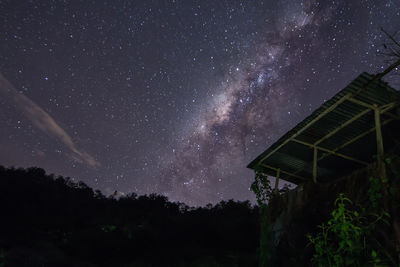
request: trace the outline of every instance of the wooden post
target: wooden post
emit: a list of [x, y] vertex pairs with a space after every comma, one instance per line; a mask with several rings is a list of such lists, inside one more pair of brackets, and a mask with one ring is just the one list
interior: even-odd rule
[[382, 202], [383, 200], [383, 209], [387, 212], [389, 212], [389, 199], [388, 186], [386, 174], [386, 169], [384, 155], [383, 139], [382, 134], [380, 116], [380, 110], [376, 104], [374, 104], [375, 109], [374, 110], [374, 114], [376, 130], [377, 149], [378, 159], [378, 173], [380, 177], [382, 185], [383, 197]]
[[278, 189], [279, 182], [280, 172], [280, 168], [278, 168], [277, 171], [275, 183], [275, 189], [273, 190], [278, 191], [279, 187]]
[[374, 111], [375, 125], [376, 133], [377, 147], [378, 165], [378, 169], [380, 177], [382, 181], [386, 179], [386, 171], [384, 159], [384, 150], [382, 133], [381, 126], [380, 115], [380, 111], [376, 104], [374, 104]]
[[317, 161], [318, 151], [316, 146], [314, 146], [314, 150], [313, 163], [313, 180], [315, 184], [317, 181]]

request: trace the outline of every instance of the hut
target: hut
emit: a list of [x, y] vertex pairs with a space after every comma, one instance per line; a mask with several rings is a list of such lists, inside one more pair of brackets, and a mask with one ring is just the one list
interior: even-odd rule
[[315, 183], [321, 183], [332, 182], [336, 179], [372, 163], [377, 159], [383, 162], [384, 153], [400, 153], [400, 130], [398, 121], [400, 117], [400, 93], [375, 76], [363, 72], [356, 79], [317, 109], [313, 113], [284, 135], [248, 165], [250, 169], [262, 169], [265, 174], [288, 181], [297, 185], [311, 180]]
[[[391, 66], [381, 74], [373, 75], [363, 72], [343, 89], [323, 104], [292, 129], [285, 134], [249, 164], [249, 168], [275, 179], [275, 192], [279, 192], [279, 181], [283, 180], [298, 186], [294, 189], [287, 191], [275, 198], [274, 202], [268, 203], [269, 211], [269, 252], [268, 266], [300, 266], [308, 264], [313, 252], [308, 245], [306, 235], [316, 231], [318, 225], [327, 220], [333, 207], [333, 203], [339, 192], [343, 192], [359, 203], [367, 203], [368, 177], [374, 176], [384, 180], [388, 177], [385, 161], [391, 159], [400, 153], [400, 93], [381, 78], [391, 70]], [[392, 209], [394, 215], [392, 219], [393, 228], [398, 228], [397, 239], [386, 241], [395, 243], [400, 241], [399, 206], [387, 204], [386, 209]]]

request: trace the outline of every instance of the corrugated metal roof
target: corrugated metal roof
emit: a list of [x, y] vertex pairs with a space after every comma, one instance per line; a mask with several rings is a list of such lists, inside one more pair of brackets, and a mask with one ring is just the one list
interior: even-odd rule
[[[368, 105], [380, 107], [380, 109], [393, 102], [396, 107], [381, 115], [383, 138], [384, 146], [387, 153], [391, 150], [400, 151], [400, 127], [398, 118], [400, 114], [400, 93], [381, 80], [377, 80], [374, 76], [367, 73], [362, 73], [353, 81], [282, 137], [248, 165], [248, 168], [254, 169], [261, 168], [264, 173], [272, 176], [276, 176], [276, 169], [281, 169], [280, 178], [296, 184], [301, 183], [305, 180], [313, 179], [313, 145], [317, 145], [319, 158], [317, 168], [318, 180], [323, 182], [343, 175], [374, 161], [373, 155], [377, 153], [376, 148], [374, 112]], [[356, 159], [355, 161], [344, 158], [349, 157]], [[349, 145], [345, 143], [354, 140]], [[341, 154], [332, 154], [331, 151]]]

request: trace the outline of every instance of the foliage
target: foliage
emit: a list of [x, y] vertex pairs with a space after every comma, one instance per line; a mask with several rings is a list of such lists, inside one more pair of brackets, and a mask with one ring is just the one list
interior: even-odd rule
[[376, 210], [379, 206], [381, 202], [382, 198], [382, 187], [381, 180], [377, 178], [373, 177], [370, 177], [369, 179], [370, 185], [367, 194], [369, 198], [370, 203], [373, 209]]
[[100, 228], [103, 232], [107, 232], [106, 233], [115, 231], [117, 228], [115, 225], [101, 225]]
[[382, 261], [378, 253], [376, 248], [372, 247], [369, 241], [378, 222], [386, 222], [388, 214], [383, 212], [380, 216], [374, 214], [362, 215], [356, 210], [348, 208], [353, 204], [351, 200], [347, 198], [341, 192], [335, 202], [336, 209], [332, 210], [331, 217], [327, 223], [319, 226], [321, 230], [316, 236], [309, 235], [307, 236], [311, 244], [314, 245], [315, 253], [313, 257], [313, 262], [318, 266], [386, 266], [380, 265]]
[[0, 220], [0, 266], [41, 266], [198, 266], [256, 266], [257, 257], [256, 253], [259, 235], [258, 208], [251, 205], [249, 201], [238, 202], [231, 200], [204, 207], [189, 207], [183, 203], [169, 202], [166, 197], [153, 194], [141, 196], [133, 194], [118, 198], [112, 196], [106, 197], [99, 191], [94, 191], [82, 182], [76, 182], [72, 179], [47, 175], [44, 170], [37, 168], [22, 169], [6, 168], [0, 166], [0, 206], [4, 220]]
[[399, 188], [400, 180], [400, 173], [398, 169], [399, 160], [398, 155], [384, 158], [389, 173], [382, 179], [370, 176], [367, 193], [367, 200], [357, 205], [363, 204], [357, 210], [353, 204], [349, 199], [340, 194], [335, 203], [336, 209], [332, 212], [332, 216], [328, 223], [318, 226], [320, 230], [315, 236], [308, 235], [309, 242], [314, 246], [315, 252], [313, 258], [314, 263], [319, 266], [343, 266], [347, 265], [358, 266], [386, 266], [398, 264], [399, 247], [395, 236], [393, 230], [397, 231], [396, 227], [400, 198], [400, 192]]
[[364, 248], [362, 242], [362, 232], [359, 226], [359, 216], [358, 212], [346, 209], [346, 203], [352, 203], [349, 199], [340, 194], [335, 203], [338, 207], [331, 213], [332, 217], [327, 224], [323, 224], [318, 227], [322, 230], [316, 237], [308, 236], [309, 240], [315, 247], [315, 254], [313, 259], [317, 264], [319, 266], [331, 266], [360, 265], [358, 259], [363, 252]]
[[[396, 201], [396, 206], [393, 208], [397, 208], [400, 207], [400, 202], [399, 202], [395, 200], [399, 200], [400, 196], [400, 171], [393, 163], [393, 159], [389, 157], [388, 156], [385, 160], [385, 161], [393, 177], [392, 182], [389, 189], [390, 196], [392, 200]], [[396, 156], [398, 157], [392, 157], [399, 162], [400, 158], [400, 157]]]
[[0, 251], [0, 267], [3, 267], [4, 265], [5, 260], [5, 256], [6, 256], [4, 251], [2, 248]]
[[255, 179], [251, 186], [251, 190], [253, 191], [256, 196], [257, 202], [259, 206], [261, 206], [266, 205], [271, 198], [272, 196], [272, 192], [273, 192], [270, 184], [270, 180], [269, 180], [267, 175], [260, 170], [256, 170], [255, 173]]
[[269, 224], [269, 211], [267, 206], [268, 202], [272, 199], [273, 195], [273, 191], [269, 180], [267, 175], [260, 170], [256, 170], [255, 174], [255, 179], [251, 186], [251, 190], [253, 191], [256, 196], [257, 202], [259, 206], [260, 222], [260, 239], [259, 256], [260, 254], [259, 263], [260, 267], [268, 266], [272, 255], [271, 238], [271, 230]]

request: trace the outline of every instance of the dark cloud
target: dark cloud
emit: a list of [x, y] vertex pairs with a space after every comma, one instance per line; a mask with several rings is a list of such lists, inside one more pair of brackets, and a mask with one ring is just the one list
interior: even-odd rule
[[[50, 137], [55, 139], [65, 145], [65, 147], [69, 149], [70, 153], [67, 154], [74, 160], [91, 167], [99, 167], [100, 163], [92, 156], [78, 147], [64, 129], [60, 127], [57, 123], [48, 113], [22, 93], [19, 93], [11, 83], [0, 73], [0, 92], [5, 97], [13, 101], [15, 105], [31, 122], [35, 127]], [[40, 151], [37, 155], [44, 156], [44, 152]]]

